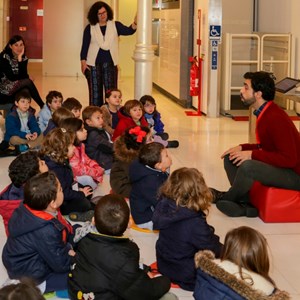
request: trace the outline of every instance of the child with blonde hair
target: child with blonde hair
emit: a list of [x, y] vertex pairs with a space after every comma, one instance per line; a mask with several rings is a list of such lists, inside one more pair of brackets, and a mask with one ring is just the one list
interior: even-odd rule
[[269, 275], [270, 264], [268, 252], [268, 247], [266, 239], [261, 233], [256, 230], [246, 226], [242, 226], [231, 230], [226, 234], [223, 250], [220, 259], [215, 259], [214, 254], [210, 251], [199, 251], [195, 256], [195, 261], [197, 269], [197, 276], [194, 296], [196, 300], [209, 299], [213, 300], [230, 299], [234, 300], [251, 299], [264, 299], [281, 300], [290, 299], [287, 293], [282, 291], [278, 290], [274, 282]]
[[49, 169], [54, 171], [61, 184], [64, 196], [64, 200], [60, 210], [64, 214], [70, 214], [70, 219], [73, 212], [89, 212], [86, 214], [82, 214], [79, 220], [79, 214], [76, 214], [75, 220], [80, 221], [91, 220], [93, 213], [93, 204], [86, 198], [94, 193], [91, 187], [79, 187], [77, 182], [74, 181], [72, 169], [69, 163], [69, 159], [74, 155], [74, 150], [75, 146], [73, 145], [75, 137], [75, 133], [68, 131], [64, 128], [55, 128], [48, 133], [43, 142], [41, 153]]
[[196, 275], [196, 271], [194, 263], [194, 256], [197, 251], [206, 249], [211, 250], [219, 257], [222, 245], [219, 241], [219, 237], [214, 234], [214, 228], [207, 224], [206, 217], [212, 199], [212, 195], [202, 175], [197, 169], [184, 167], [176, 170], [171, 174], [160, 190], [160, 198], [155, 208], [152, 219], [153, 223], [153, 229], [159, 230], [159, 237], [156, 246], [156, 252], [158, 271], [162, 274], [170, 278], [171, 281], [177, 284], [183, 289], [193, 291], [195, 286]]

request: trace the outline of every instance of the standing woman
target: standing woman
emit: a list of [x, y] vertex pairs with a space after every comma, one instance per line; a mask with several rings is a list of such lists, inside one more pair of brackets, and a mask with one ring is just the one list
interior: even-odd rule
[[117, 21], [113, 21], [113, 12], [110, 6], [104, 2], [98, 1], [93, 4], [89, 10], [87, 18], [90, 24], [85, 27], [81, 51], [81, 70], [87, 79], [89, 88], [89, 105], [101, 106], [104, 104], [103, 95], [103, 86], [106, 91], [117, 87], [117, 80], [118, 72], [117, 68], [118, 60], [118, 36], [123, 35], [131, 35], [135, 33], [137, 26], [136, 20], [128, 27]]
[[25, 88], [29, 90], [31, 96], [39, 106], [41, 108], [43, 107], [44, 103], [40, 96], [38, 91], [32, 80], [30, 79], [27, 71], [28, 59], [25, 54], [25, 44], [23, 38], [18, 35], [14, 35], [9, 41], [2, 52], [0, 54], [0, 104], [5, 104], [14, 103], [14, 97], [17, 92]]

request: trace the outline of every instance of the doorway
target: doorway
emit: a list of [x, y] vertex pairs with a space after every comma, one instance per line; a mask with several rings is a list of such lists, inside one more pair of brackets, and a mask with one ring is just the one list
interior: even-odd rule
[[9, 24], [9, 36], [18, 35], [22, 36], [25, 42], [26, 46], [26, 56], [31, 59], [43, 59], [43, 47], [42, 49], [43, 42], [43, 0], [14, 0], [10, 2], [10, 6], [9, 11], [10, 15]]

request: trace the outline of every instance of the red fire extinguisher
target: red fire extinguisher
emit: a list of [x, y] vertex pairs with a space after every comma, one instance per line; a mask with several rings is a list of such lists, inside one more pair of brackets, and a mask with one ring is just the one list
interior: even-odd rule
[[190, 75], [190, 96], [197, 96], [199, 93], [199, 69], [197, 57], [196, 56], [194, 57], [189, 57], [189, 61], [191, 62]]

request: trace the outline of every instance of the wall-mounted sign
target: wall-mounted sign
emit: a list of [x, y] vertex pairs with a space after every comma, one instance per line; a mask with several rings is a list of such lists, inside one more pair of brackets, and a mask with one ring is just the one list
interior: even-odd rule
[[20, 6], [20, 10], [28, 10], [28, 6]]
[[21, 32], [27, 31], [27, 27], [25, 26], [20, 26], [19, 29], [19, 31], [23, 31]]
[[43, 16], [43, 9], [37, 9], [37, 16]]
[[210, 25], [209, 32], [209, 38], [212, 39], [221, 39], [221, 26], [219, 25]]

